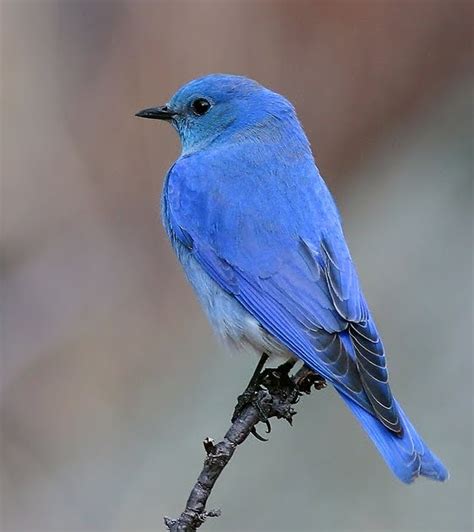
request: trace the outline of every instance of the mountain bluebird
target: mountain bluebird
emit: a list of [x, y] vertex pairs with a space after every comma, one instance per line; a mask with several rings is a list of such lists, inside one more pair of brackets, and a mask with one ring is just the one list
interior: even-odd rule
[[174, 249], [214, 329], [232, 347], [299, 359], [333, 386], [368, 434], [392, 471], [403, 482], [410, 483], [419, 475], [442, 481], [448, 478], [447, 469], [425, 444], [392, 394], [389, 383], [384, 348], [360, 286], [358, 276], [344, 237], [338, 210], [317, 168], [306, 136], [291, 104], [282, 96], [247, 78], [233, 75], [212, 74], [190, 82], [181, 88], [166, 105], [140, 111], [137, 116], [169, 121], [179, 133], [183, 153], [170, 169], [165, 179], [162, 200], [163, 222]]

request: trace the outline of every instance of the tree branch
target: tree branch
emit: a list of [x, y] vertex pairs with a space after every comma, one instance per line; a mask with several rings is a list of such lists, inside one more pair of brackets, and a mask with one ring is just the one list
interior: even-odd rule
[[211, 438], [206, 438], [203, 443], [207, 454], [203, 468], [195, 484], [187, 501], [185, 509], [178, 519], [164, 518], [165, 524], [170, 532], [189, 532], [196, 531], [208, 517], [216, 517], [220, 516], [220, 510], [214, 510], [206, 511], [207, 501], [218, 478], [232, 457], [238, 445], [242, 444], [251, 433], [262, 439], [254, 429], [259, 422], [265, 422], [269, 433], [271, 428], [268, 420], [272, 418], [285, 419], [291, 424], [293, 417], [296, 413], [293, 407], [298, 401], [303, 393], [309, 394], [313, 385], [317, 389], [325, 388], [325, 380], [304, 365], [292, 378], [288, 374], [290, 367], [284, 364], [278, 368], [268, 369], [260, 373], [267, 358], [265, 354], [261, 360], [252, 379], [244, 393], [239, 397], [236, 410], [232, 419], [232, 424], [222, 440], [215, 445]]

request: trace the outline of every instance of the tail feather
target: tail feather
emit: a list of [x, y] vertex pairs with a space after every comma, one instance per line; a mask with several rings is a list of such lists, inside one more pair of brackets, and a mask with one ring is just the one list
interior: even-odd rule
[[439, 481], [446, 481], [449, 477], [448, 471], [439, 459], [427, 446], [418, 434], [398, 403], [396, 404], [404, 430], [404, 436], [400, 438], [389, 430], [376, 418], [346, 396], [341, 393], [343, 399], [374, 443], [377, 448], [391, 470], [400, 480], [406, 483], [411, 483], [419, 476], [424, 476]]

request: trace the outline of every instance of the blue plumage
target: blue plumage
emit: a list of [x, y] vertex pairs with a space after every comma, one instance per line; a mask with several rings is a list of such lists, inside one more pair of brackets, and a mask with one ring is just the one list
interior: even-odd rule
[[404, 482], [410, 482], [419, 475], [445, 481], [449, 473], [424, 444], [391, 394], [383, 346], [361, 290], [356, 270], [345, 241], [337, 208], [315, 164], [309, 144], [291, 104], [281, 96], [246, 78], [227, 75], [210, 75], [192, 82], [180, 89], [166, 107], [146, 110], [141, 116], [169, 119], [177, 129], [183, 145], [183, 153], [170, 170], [165, 181], [162, 202], [164, 224], [184, 269], [216, 331], [233, 346], [249, 347], [260, 354], [264, 351], [286, 356], [296, 356], [332, 383], [373, 441], [393, 472]]

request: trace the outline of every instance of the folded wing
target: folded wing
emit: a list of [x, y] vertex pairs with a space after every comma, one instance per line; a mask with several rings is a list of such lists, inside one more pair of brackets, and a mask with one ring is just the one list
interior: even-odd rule
[[[234, 194], [227, 192], [225, 205], [217, 205], [223, 195], [218, 185], [204, 193], [200, 190], [202, 177], [190, 175], [190, 169], [182, 166], [172, 168], [165, 187], [164, 207], [167, 223], [174, 238], [180, 239], [191, 251], [204, 270], [225, 290], [233, 295], [265, 328], [309, 366], [322, 375], [347, 397], [376, 417], [393, 433], [402, 437], [403, 431], [398, 411], [390, 390], [383, 346], [360, 289], [358, 277], [343, 236], [334, 205], [321, 180], [314, 192], [316, 196], [302, 206], [292, 204], [268, 205], [252, 196], [241, 198], [236, 188]], [[299, 218], [295, 213], [304, 208], [306, 212]], [[288, 224], [280, 225], [278, 219], [291, 220]], [[275, 216], [274, 208], [287, 211]], [[321, 203], [320, 194], [327, 194]], [[173, 186], [179, 180], [179, 187]]]

